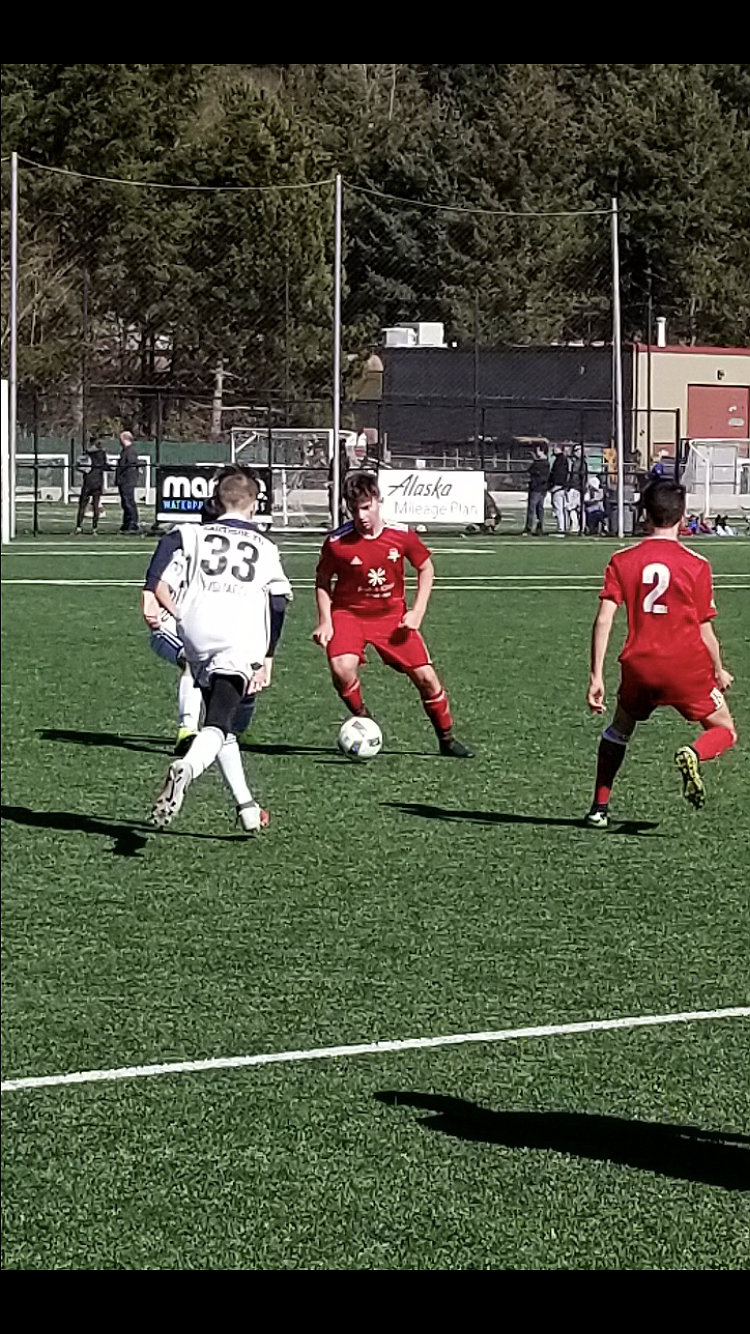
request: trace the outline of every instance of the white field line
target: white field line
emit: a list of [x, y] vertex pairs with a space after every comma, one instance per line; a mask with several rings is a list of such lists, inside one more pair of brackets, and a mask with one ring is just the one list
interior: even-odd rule
[[[516, 582], [528, 576], [509, 576], [507, 583], [489, 584], [486, 580], [480, 583], [459, 583], [437, 580], [433, 592], [450, 591], [475, 591], [487, 593], [516, 592], [555, 592], [580, 591], [595, 592], [601, 585], [601, 577], [581, 575], [578, 579], [589, 579], [584, 583], [561, 583], [556, 579], [543, 582]], [[83, 579], [1, 578], [1, 586], [47, 586], [99, 588], [125, 587], [130, 588], [142, 588], [143, 580]], [[749, 580], [743, 583], [729, 582], [717, 576], [714, 587], [719, 591], [739, 589], [750, 590], [750, 576], [727, 576]], [[314, 580], [293, 580], [295, 589], [305, 590], [314, 588]]]
[[434, 1037], [405, 1039], [240, 1056], [169, 1062], [45, 1076], [33, 1076], [3, 1081], [0, 1091], [7, 1092], [80, 1084], [105, 1083], [163, 1075], [171, 1075], [353, 1057], [481, 1043], [497, 1043], [515, 1040], [569, 1036], [599, 1032], [692, 1023], [722, 1019], [750, 1017], [750, 1005], [722, 1009], [639, 1016], [456, 1034]]
[[[604, 538], [600, 539], [582, 538], [565, 538], [561, 544], [553, 539], [536, 539], [524, 542], [519, 536], [488, 540], [487, 544], [480, 547], [468, 546], [444, 546], [435, 534], [427, 534], [428, 545], [439, 554], [472, 555], [487, 555], [499, 547], [521, 548], [525, 551], [541, 550], [548, 553], [554, 546], [563, 550], [572, 546], [582, 546], [605, 553], [608, 548], [617, 549], [630, 543], [630, 539]], [[93, 543], [71, 537], [65, 544], [64, 553], [134, 555], [149, 550], [157, 544], [157, 536], [149, 536], [141, 539], [127, 539], [127, 545], [105, 546], [106, 537]], [[55, 544], [59, 547], [65, 535], [47, 537], [27, 542], [17, 539], [2, 551], [3, 557], [18, 554], [47, 554]], [[283, 551], [306, 554], [319, 549], [326, 534], [322, 532], [304, 542], [293, 542], [284, 538], [283, 532], [276, 531], [271, 534]], [[703, 550], [748, 544], [748, 538], [737, 537], [696, 544]]]

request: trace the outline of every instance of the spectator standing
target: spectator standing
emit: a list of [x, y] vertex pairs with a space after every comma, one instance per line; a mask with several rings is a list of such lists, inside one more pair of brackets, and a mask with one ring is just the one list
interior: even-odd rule
[[120, 436], [121, 453], [116, 466], [115, 479], [120, 496], [123, 515], [120, 533], [137, 533], [139, 529], [139, 517], [135, 494], [138, 470], [138, 459], [132, 435], [129, 431], [123, 431]]
[[92, 505], [92, 533], [97, 534], [105, 475], [108, 464], [106, 452], [98, 438], [92, 436], [87, 447], [87, 463], [79, 462], [78, 467], [83, 473], [76, 520], [75, 533], [81, 534], [86, 509], [90, 500]]
[[535, 445], [533, 458], [528, 471], [528, 494], [526, 523], [524, 535], [542, 535], [544, 530], [544, 503], [549, 483], [550, 473], [547, 445]]
[[553, 447], [553, 460], [550, 473], [549, 482], [552, 506], [557, 524], [558, 535], [564, 535], [567, 527], [566, 516], [566, 503], [569, 473], [569, 462], [563, 446], [556, 443]]
[[588, 469], [583, 446], [574, 446], [570, 463], [566, 501], [568, 524], [570, 531], [576, 533], [580, 532], [581, 524], [582, 499], [585, 492], [588, 478]]

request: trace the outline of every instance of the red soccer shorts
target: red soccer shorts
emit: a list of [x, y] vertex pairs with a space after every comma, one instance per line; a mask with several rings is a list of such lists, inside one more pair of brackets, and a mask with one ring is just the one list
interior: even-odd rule
[[645, 721], [657, 707], [672, 707], [689, 721], [701, 721], [716, 711], [725, 701], [712, 670], [706, 671], [703, 665], [698, 663], [692, 671], [689, 665], [676, 662], [662, 663], [641, 660], [637, 662], [627, 661], [621, 664], [621, 681], [618, 697], [623, 708], [635, 721]]
[[357, 655], [361, 664], [366, 661], [366, 646], [371, 645], [386, 664], [400, 671], [408, 672], [431, 663], [429, 651], [423, 638], [418, 631], [398, 628], [402, 612], [368, 616], [362, 616], [345, 609], [333, 609], [332, 616], [334, 631], [333, 636], [327, 647], [328, 660], [341, 655], [350, 654]]

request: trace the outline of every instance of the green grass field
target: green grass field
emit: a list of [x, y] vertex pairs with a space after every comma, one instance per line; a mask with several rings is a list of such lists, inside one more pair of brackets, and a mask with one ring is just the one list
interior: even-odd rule
[[[314, 541], [290, 537], [281, 546], [296, 592], [270, 689], [243, 744], [254, 790], [274, 817], [269, 833], [252, 841], [237, 837], [221, 782], [212, 773], [193, 788], [177, 823], [159, 835], [146, 822], [173, 744], [175, 673], [151, 653], [139, 614], [139, 587], [153, 543], [112, 537], [23, 539], [2, 556], [3, 1079], [267, 1054], [643, 1016], [687, 1015], [749, 1005], [747, 736], [750, 730], [750, 542], [704, 542], [716, 570], [719, 636], [737, 684], [731, 697], [742, 745], [707, 771], [709, 806], [698, 815], [683, 803], [671, 755], [692, 731], [677, 715], [660, 715], [639, 731], [615, 791], [614, 824], [606, 833], [583, 830], [600, 727], [583, 705], [590, 626], [609, 542], [440, 537], [434, 540], [438, 579], [425, 631], [452, 699], [457, 734], [478, 750], [473, 762], [441, 760], [412, 686], [374, 661], [364, 670], [365, 698], [386, 734], [383, 754], [362, 767], [338, 758], [334, 742], [342, 714], [321, 653], [312, 642]], [[3, 1091], [3, 1266], [10, 1269], [745, 1269], [750, 1263], [750, 1020], [741, 1016], [428, 1047]]]

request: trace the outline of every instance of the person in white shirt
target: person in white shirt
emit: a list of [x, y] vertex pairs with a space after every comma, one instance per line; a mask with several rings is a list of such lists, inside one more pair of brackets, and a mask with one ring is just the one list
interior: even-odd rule
[[[248, 469], [235, 469], [221, 480], [215, 490], [222, 517], [206, 525], [180, 524], [160, 541], [146, 576], [146, 585], [161, 609], [173, 616], [186, 659], [205, 700], [205, 719], [185, 755], [172, 763], [152, 811], [152, 820], [159, 828], [170, 824], [181, 808], [189, 785], [216, 761], [235, 801], [239, 822], [247, 833], [266, 827], [269, 815], [259, 807], [247, 786], [236, 736], [237, 718], [244, 698], [268, 684], [267, 658], [272, 640], [273, 600], [290, 601], [292, 594], [276, 547], [253, 522], [259, 490], [257, 479]], [[178, 605], [164, 576], [180, 550], [185, 560], [184, 588]]]

